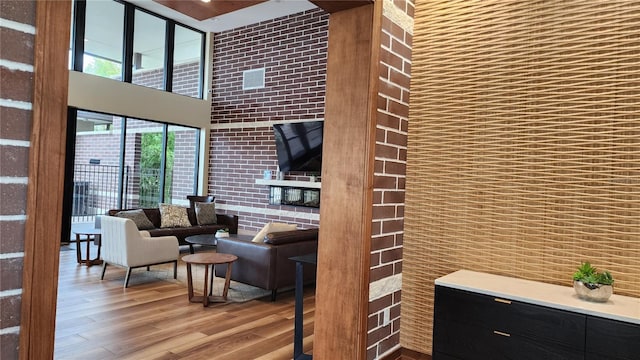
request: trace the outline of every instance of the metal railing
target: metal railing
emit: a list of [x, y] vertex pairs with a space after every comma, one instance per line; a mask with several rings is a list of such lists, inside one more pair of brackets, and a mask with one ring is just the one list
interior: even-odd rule
[[[110, 209], [115, 209], [119, 207], [119, 166], [84, 164], [74, 166], [74, 175], [72, 209], [72, 223], [87, 222], [93, 222], [96, 215], [101, 215]], [[130, 166], [125, 166], [123, 185], [123, 199], [121, 207], [125, 208], [148, 207], [157, 207], [159, 199], [160, 177], [160, 169], [141, 169], [136, 172], [130, 172]], [[172, 185], [170, 180], [165, 185], [165, 201], [170, 201]], [[170, 173], [166, 179], [172, 179]]]

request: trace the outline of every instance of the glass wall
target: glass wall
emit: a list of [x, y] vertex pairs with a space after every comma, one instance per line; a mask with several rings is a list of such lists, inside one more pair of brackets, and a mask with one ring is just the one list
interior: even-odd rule
[[157, 207], [160, 202], [188, 205], [187, 195], [196, 194], [197, 184], [199, 133], [198, 129], [87, 111], [77, 110], [73, 167], [73, 193], [71, 215], [73, 224], [93, 222], [95, 216], [105, 214], [109, 209]]
[[166, 30], [167, 23], [165, 20], [152, 15], [146, 12], [136, 9], [135, 16], [134, 34], [132, 64], [132, 83], [148, 87], [162, 90], [165, 88], [164, 83], [165, 46]]
[[172, 92], [197, 98], [202, 98], [201, 91], [203, 82], [202, 78], [203, 74], [202, 67], [204, 37], [203, 33], [192, 30], [176, 24], [175, 31], [173, 68]]
[[125, 5], [114, 1], [94, 0], [90, 0], [86, 2], [86, 11], [84, 35], [84, 45], [83, 72], [116, 80], [122, 80], [122, 63]]
[[196, 172], [198, 160], [198, 146], [197, 142], [199, 137], [197, 129], [174, 125], [168, 125], [168, 141], [166, 149], [165, 195], [164, 202], [179, 204], [183, 202], [187, 195], [195, 194], [197, 183]]
[[[197, 98], [203, 98], [204, 53], [205, 33], [137, 7], [133, 4], [111, 0], [75, 0], [73, 17], [75, 25], [72, 30], [70, 59], [77, 59], [70, 67], [86, 73], [157, 89]], [[85, 42], [72, 40], [77, 37], [83, 38]], [[80, 68], [80, 61], [84, 62]]]

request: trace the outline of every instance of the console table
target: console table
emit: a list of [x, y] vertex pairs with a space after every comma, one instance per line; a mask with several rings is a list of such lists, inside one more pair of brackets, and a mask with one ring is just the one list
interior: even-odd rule
[[294, 353], [293, 360], [311, 360], [313, 355], [305, 354], [303, 352], [303, 277], [303, 270], [304, 264], [310, 264], [317, 265], [317, 253], [312, 253], [304, 255], [292, 257], [289, 259], [296, 262], [295, 302], [294, 339]]
[[435, 294], [433, 352], [433, 360], [470, 359], [503, 359], [536, 360], [540, 359], [585, 360], [605, 359], [610, 360], [637, 360], [640, 353], [640, 299], [613, 294], [607, 303], [588, 302], [577, 298], [572, 287], [555, 285], [465, 270], [461, 270], [435, 280]]

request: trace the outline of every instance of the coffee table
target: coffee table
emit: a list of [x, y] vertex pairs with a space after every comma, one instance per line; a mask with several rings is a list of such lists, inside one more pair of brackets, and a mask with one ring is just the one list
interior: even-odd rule
[[[188, 297], [190, 302], [202, 302], [204, 307], [208, 306], [210, 302], [226, 302], [230, 282], [232, 263], [237, 260], [237, 256], [229, 254], [217, 253], [202, 253], [183, 256], [182, 259], [187, 265]], [[214, 266], [220, 264], [227, 264], [224, 288], [221, 296], [213, 296], [212, 292], [214, 272]], [[205, 271], [203, 293], [202, 297], [194, 295], [192, 275], [192, 264], [200, 264], [205, 265]], [[211, 265], [211, 276], [209, 279], [209, 265]], [[207, 295], [208, 286], [209, 284], [209, 292]]]
[[[217, 244], [217, 239], [215, 234], [202, 234], [200, 235], [194, 235], [186, 237], [185, 240], [189, 245], [190, 253], [194, 255], [194, 249], [193, 245], [198, 245], [211, 246], [215, 247]], [[246, 235], [230, 234], [229, 236], [224, 238], [244, 240], [251, 240], [254, 236]]]

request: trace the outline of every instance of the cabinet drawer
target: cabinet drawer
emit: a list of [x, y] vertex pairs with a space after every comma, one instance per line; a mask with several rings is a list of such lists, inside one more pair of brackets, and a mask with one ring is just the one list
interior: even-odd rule
[[497, 330], [507, 333], [533, 339], [552, 346], [559, 345], [564, 346], [584, 352], [584, 344], [586, 321], [586, 315], [518, 302], [514, 302], [510, 305], [503, 306], [504, 314], [498, 317], [496, 326]]
[[596, 317], [588, 316], [587, 319], [586, 342], [586, 360], [636, 360], [640, 358], [640, 325], [628, 323]]
[[456, 289], [439, 286], [436, 286], [435, 290], [434, 309], [434, 316], [435, 320], [450, 322], [458, 322], [466, 324], [492, 327], [501, 310], [493, 304], [494, 299], [487, 296]]
[[458, 359], [473, 360], [478, 359], [509, 360], [583, 360], [585, 351], [558, 344], [551, 344], [518, 335], [511, 335], [495, 331], [485, 327], [476, 327], [466, 326], [456, 322], [446, 322], [439, 325], [434, 334], [434, 353], [441, 353], [446, 354], [450, 357], [435, 357], [435, 359]]
[[559, 345], [579, 350], [584, 352], [585, 322], [585, 315], [499, 298], [440, 286], [436, 286], [436, 291], [434, 317], [434, 326], [438, 326], [442, 322], [451, 322], [469, 326], [480, 327], [526, 338], [541, 341], [552, 346]]

